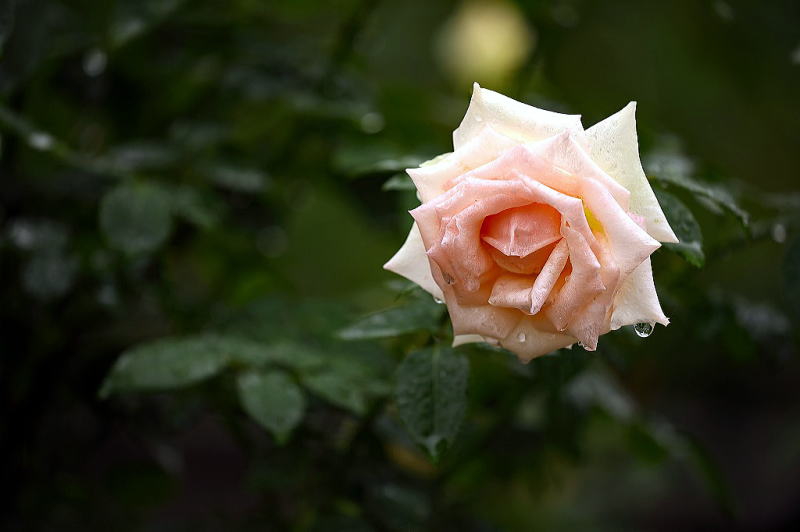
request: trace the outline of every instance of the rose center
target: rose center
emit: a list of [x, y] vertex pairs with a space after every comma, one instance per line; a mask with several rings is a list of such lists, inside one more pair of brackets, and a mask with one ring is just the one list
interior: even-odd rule
[[512, 208], [486, 218], [481, 226], [481, 239], [490, 246], [489, 250], [495, 262], [502, 268], [513, 273], [526, 274], [538, 273], [546, 261], [554, 245], [561, 237], [560, 231], [561, 215], [551, 206], [539, 203], [535, 203], [524, 206]]

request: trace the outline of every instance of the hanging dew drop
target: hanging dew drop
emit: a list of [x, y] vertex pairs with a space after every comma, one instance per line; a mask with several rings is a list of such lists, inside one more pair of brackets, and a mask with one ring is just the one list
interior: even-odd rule
[[634, 325], [634, 330], [639, 337], [647, 337], [651, 335], [653, 331], [654, 327], [654, 323], [641, 322], [643, 323], [638, 323]]
[[444, 300], [440, 299], [441, 298], [434, 297], [434, 299], [435, 303], [440, 304], [444, 304]]
[[527, 336], [526, 338], [526, 334], [524, 332], [520, 332], [517, 337], [518, 341], [522, 343], [526, 342]]

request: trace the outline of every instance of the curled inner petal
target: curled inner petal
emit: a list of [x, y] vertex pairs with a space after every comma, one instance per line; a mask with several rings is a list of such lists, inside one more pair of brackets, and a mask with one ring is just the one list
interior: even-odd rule
[[531, 290], [531, 306], [529, 311], [532, 315], [538, 313], [549, 297], [567, 263], [569, 256], [569, 251], [566, 240], [561, 240], [550, 255], [548, 259], [540, 273], [536, 278]]
[[524, 257], [507, 256], [500, 251], [490, 246], [489, 251], [492, 258], [499, 267], [509, 272], [528, 275], [540, 273], [557, 243], [552, 243]]
[[485, 219], [481, 231], [481, 236], [484, 241], [507, 256], [524, 257], [560, 239], [560, 228], [561, 216], [553, 207], [540, 203], [534, 203], [525, 206], [509, 209]]

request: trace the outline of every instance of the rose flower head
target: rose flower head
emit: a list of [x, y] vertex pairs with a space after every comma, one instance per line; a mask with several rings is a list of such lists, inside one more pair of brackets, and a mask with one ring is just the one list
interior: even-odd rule
[[663, 242], [677, 242], [643, 171], [639, 157], [634, 103], [584, 131], [579, 115], [565, 115], [532, 107], [475, 84], [469, 108], [459, 127], [453, 132], [454, 151], [408, 171], [422, 204], [410, 212], [415, 221], [405, 243], [384, 268], [404, 276], [447, 304], [454, 331], [454, 345], [483, 341], [501, 345], [525, 361], [578, 342], [588, 350], [595, 350], [599, 336], [625, 325], [641, 323], [670, 323], [659, 305], [649, 257]]

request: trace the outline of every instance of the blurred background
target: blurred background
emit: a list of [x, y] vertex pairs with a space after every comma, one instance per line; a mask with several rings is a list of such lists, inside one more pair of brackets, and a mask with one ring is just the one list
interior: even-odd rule
[[[343, 531], [712, 530], [749, 531], [798, 530], [800, 516], [800, 374], [795, 325], [800, 317], [800, 159], [800, 5], [795, 1], [371, 0], [72, 0], [2, 0], [0, 4], [0, 266], [2, 273], [0, 388], [0, 461], [7, 492], [0, 515], [8, 530], [252, 530]], [[539, 107], [582, 115], [585, 128], [635, 100], [644, 165], [684, 244], [660, 249], [653, 258], [657, 287], [671, 324], [644, 339], [625, 329], [603, 336], [596, 354], [575, 348], [521, 366], [510, 354], [481, 345], [458, 350], [470, 363], [464, 421], [450, 433], [448, 452], [426, 451], [392, 398], [396, 368], [407, 353], [450, 335], [441, 308], [380, 267], [404, 240], [416, 199], [401, 171], [452, 148], [450, 135], [466, 110], [473, 81]], [[269, 398], [252, 395], [262, 378], [287, 392], [276, 400], [286, 410], [261, 412]], [[144, 363], [113, 366], [121, 353], [134, 349]], [[277, 367], [266, 377], [252, 368]]]

